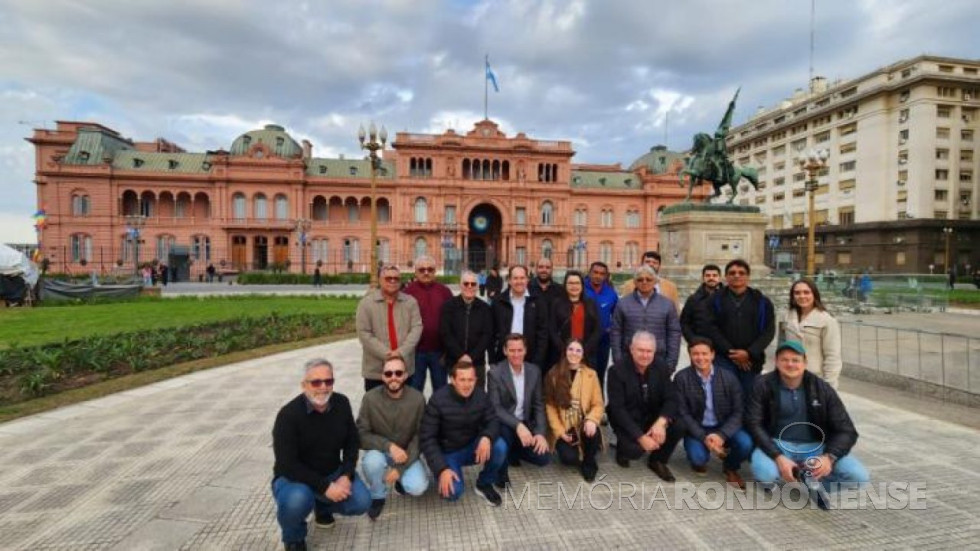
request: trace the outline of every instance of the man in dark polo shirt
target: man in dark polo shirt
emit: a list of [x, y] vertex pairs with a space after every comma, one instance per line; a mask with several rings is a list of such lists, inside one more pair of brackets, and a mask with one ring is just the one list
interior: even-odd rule
[[358, 431], [348, 398], [333, 391], [335, 381], [332, 364], [323, 358], [306, 362], [301, 387], [303, 392], [280, 409], [273, 426], [274, 475], [272, 486], [283, 543], [287, 550], [306, 550], [307, 517], [314, 510], [316, 525], [326, 527], [334, 524], [333, 513], [349, 516], [364, 514], [372, 503], [368, 489], [355, 473], [359, 447]]

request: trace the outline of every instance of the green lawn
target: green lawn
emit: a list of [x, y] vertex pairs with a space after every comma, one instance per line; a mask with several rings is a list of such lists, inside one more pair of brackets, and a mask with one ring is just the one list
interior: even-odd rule
[[272, 313], [319, 313], [328, 314], [351, 313], [355, 311], [358, 299], [345, 297], [287, 297], [255, 295], [244, 297], [180, 298], [169, 299], [145, 298], [134, 301], [111, 303], [0, 309], [0, 348], [16, 345], [34, 345], [96, 335], [104, 335], [148, 329], [162, 329]]

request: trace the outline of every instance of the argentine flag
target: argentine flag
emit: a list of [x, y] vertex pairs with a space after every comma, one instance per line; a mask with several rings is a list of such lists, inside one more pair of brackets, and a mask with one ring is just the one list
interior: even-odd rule
[[486, 79], [492, 83], [494, 90], [499, 93], [499, 89], [497, 81], [494, 73], [489, 65], [488, 56], [485, 61], [486, 65], [485, 71], [486, 73]]

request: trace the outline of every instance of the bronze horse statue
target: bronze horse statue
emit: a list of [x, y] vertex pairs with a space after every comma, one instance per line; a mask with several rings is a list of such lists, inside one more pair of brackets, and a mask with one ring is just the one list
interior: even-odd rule
[[743, 177], [747, 180], [758, 190], [758, 173], [754, 167], [746, 166], [736, 166], [728, 159], [723, 150], [719, 153], [715, 148], [724, 147], [724, 139], [714, 139], [706, 133], [697, 133], [694, 138], [690, 156], [687, 160], [686, 165], [679, 173], [681, 187], [685, 186], [684, 175], [688, 176], [688, 193], [685, 201], [690, 201], [694, 187], [705, 181], [711, 182], [714, 189], [714, 194], [707, 198], [706, 203], [722, 195], [721, 189], [726, 185], [730, 185], [732, 189], [732, 194], [727, 203], [732, 204], [738, 193], [738, 185]]

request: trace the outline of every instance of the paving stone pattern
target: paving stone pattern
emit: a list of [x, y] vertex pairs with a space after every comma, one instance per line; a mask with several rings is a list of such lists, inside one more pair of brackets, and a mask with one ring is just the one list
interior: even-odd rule
[[[274, 549], [281, 546], [269, 487], [272, 463], [271, 426], [277, 409], [298, 392], [302, 361], [319, 355], [335, 361], [338, 390], [348, 395], [356, 407], [361, 396], [360, 351], [356, 341], [344, 341], [226, 366], [0, 425], [0, 549]], [[471, 491], [476, 469], [466, 470], [467, 492], [457, 504], [444, 503], [431, 491], [421, 498], [391, 496], [380, 521], [340, 517], [330, 530], [312, 527], [308, 541], [312, 549], [534, 549], [853, 548], [870, 547], [963, 548], [976, 546], [980, 532], [980, 438], [977, 431], [928, 418], [928, 411], [909, 412], [848, 394], [843, 395], [862, 436], [855, 451], [871, 471], [874, 482], [916, 482], [925, 484], [926, 510], [791, 510], [781, 504], [772, 510], [747, 510], [737, 505], [714, 510], [670, 508], [678, 489], [665, 483], [658, 500], [652, 501], [659, 481], [639, 460], [628, 470], [616, 466], [608, 452], [600, 460], [600, 480], [591, 488], [571, 469], [555, 465], [541, 469], [529, 466], [510, 469], [514, 488], [502, 508], [491, 508]], [[711, 463], [708, 478], [693, 476], [680, 445], [670, 464], [680, 481], [721, 482], [720, 466]], [[632, 497], [629, 484], [644, 485]]]

